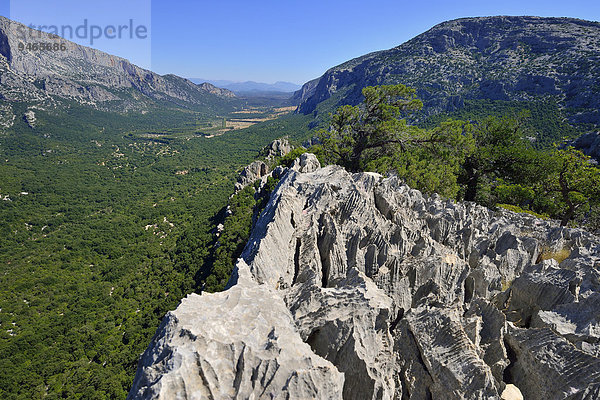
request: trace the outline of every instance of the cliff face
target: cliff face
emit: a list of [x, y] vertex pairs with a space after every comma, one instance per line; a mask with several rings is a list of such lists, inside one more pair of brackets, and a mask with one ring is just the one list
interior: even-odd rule
[[508, 212], [495, 212], [471, 203], [454, 203], [435, 196], [427, 197], [391, 177], [387, 179], [373, 173], [350, 174], [336, 165], [320, 169], [314, 156], [304, 154], [284, 175], [256, 224], [225, 292], [188, 296], [175, 311], [168, 313], [140, 362], [129, 398], [193, 399], [200, 398], [476, 399], [519, 398], [521, 392], [526, 399], [594, 399], [600, 396], [600, 240], [587, 232], [559, 227], [553, 222]]
[[[209, 84], [197, 85], [183, 78], [173, 75], [162, 76], [134, 65], [125, 59], [83, 46], [44, 32], [33, 30], [21, 24], [0, 16], [0, 97], [5, 102], [30, 102], [53, 106], [57, 101], [68, 100], [101, 109], [120, 111], [132, 109], [143, 110], [157, 102], [189, 108], [197, 106], [208, 107], [227, 104], [227, 100], [236, 96], [228, 90], [217, 88]], [[40, 43], [56, 45], [52, 50], [27, 48], [27, 45]]]
[[309, 82], [295, 95], [301, 113], [312, 113], [319, 104], [333, 96], [335, 104], [358, 104], [362, 99], [361, 90], [364, 86], [402, 83], [417, 89], [417, 94], [424, 102], [426, 114], [430, 114], [461, 109], [466, 99], [513, 100], [554, 100], [572, 123], [600, 124], [598, 88], [600, 84], [600, 23], [566, 18], [514, 17], [486, 17], [482, 18], [466, 18], [445, 22], [393, 49], [372, 53], [349, 61], [329, 70], [316, 81]]

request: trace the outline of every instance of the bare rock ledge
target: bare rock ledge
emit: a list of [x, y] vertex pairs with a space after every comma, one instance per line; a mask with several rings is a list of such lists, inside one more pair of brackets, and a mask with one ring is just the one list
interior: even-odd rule
[[[372, 173], [351, 174], [337, 166], [320, 167], [314, 155], [304, 154], [286, 171], [255, 226], [225, 292], [187, 296], [176, 310], [167, 314], [140, 362], [129, 399], [524, 399], [600, 399], [600, 240], [586, 231], [559, 227], [556, 222], [504, 211], [495, 212], [472, 203], [454, 203], [435, 195], [428, 197], [392, 178]], [[553, 254], [569, 254], [565, 260]]]

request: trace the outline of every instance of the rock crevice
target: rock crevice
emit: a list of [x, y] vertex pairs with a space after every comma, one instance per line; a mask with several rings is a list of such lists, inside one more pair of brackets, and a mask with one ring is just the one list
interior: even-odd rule
[[[471, 203], [455, 203], [434, 195], [429, 197], [404, 185], [395, 177], [384, 178], [374, 173], [351, 174], [338, 166], [319, 167], [315, 156], [305, 154], [286, 170], [252, 231], [251, 236], [225, 292], [190, 296], [173, 312], [168, 314], [140, 362], [130, 398], [200, 398], [194, 392], [220, 398], [459, 399], [526, 398], [555, 398], [590, 399], [599, 394], [600, 330], [597, 306], [600, 300], [599, 239], [587, 232], [561, 227], [556, 223], [506, 211], [496, 212]], [[559, 263], [543, 250], [569, 248], [569, 256]], [[185, 328], [194, 334], [194, 339], [181, 333]]]

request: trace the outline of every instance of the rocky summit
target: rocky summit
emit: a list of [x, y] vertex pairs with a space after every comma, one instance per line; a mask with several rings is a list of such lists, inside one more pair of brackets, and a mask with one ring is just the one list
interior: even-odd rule
[[364, 86], [401, 83], [416, 89], [418, 97], [423, 100], [425, 115], [461, 110], [467, 100], [544, 101], [545, 107], [555, 103], [571, 124], [600, 124], [598, 87], [600, 83], [600, 23], [570, 18], [550, 18], [519, 16], [495, 16], [489, 17], [465, 18], [444, 22], [392, 49], [367, 54], [330, 69], [321, 77], [305, 84], [294, 96], [299, 105], [299, 111], [306, 114], [318, 111], [320, 103], [332, 105], [349, 104], [356, 105], [362, 101], [361, 90]]
[[561, 227], [555, 222], [506, 211], [495, 211], [470, 203], [457, 203], [413, 190], [394, 177], [385, 178], [375, 173], [350, 173], [337, 166], [320, 167], [315, 157], [306, 153], [287, 170], [279, 172], [282, 178], [254, 227], [225, 292], [187, 296], [176, 310], [168, 313], [140, 361], [129, 399], [468, 399], [595, 399], [600, 398], [600, 239], [585, 231]]

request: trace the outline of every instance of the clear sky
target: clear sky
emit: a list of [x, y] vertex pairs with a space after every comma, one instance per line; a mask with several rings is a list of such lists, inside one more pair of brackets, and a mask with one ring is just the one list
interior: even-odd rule
[[[345, 0], [202, 0], [198, 1], [120, 0], [109, 0], [89, 2], [82, 0], [0, 0], [0, 13], [29, 25], [71, 24], [74, 28], [85, 20], [104, 29], [134, 21], [133, 30], [140, 24], [149, 29], [143, 38], [126, 38], [127, 27], [121, 40], [103, 37], [96, 39], [92, 46], [116, 54], [161, 74], [172, 73], [182, 76], [210, 79], [251, 80], [271, 83], [279, 80], [303, 83], [322, 74], [328, 68], [369, 52], [394, 47], [427, 30], [436, 24], [451, 19], [474, 16], [507, 15], [568, 16], [600, 22], [600, 0], [511, 0], [497, 1], [478, 0], [430, 1], [380, 0], [365, 1]], [[89, 46], [90, 33], [87, 38], [74, 40]]]

